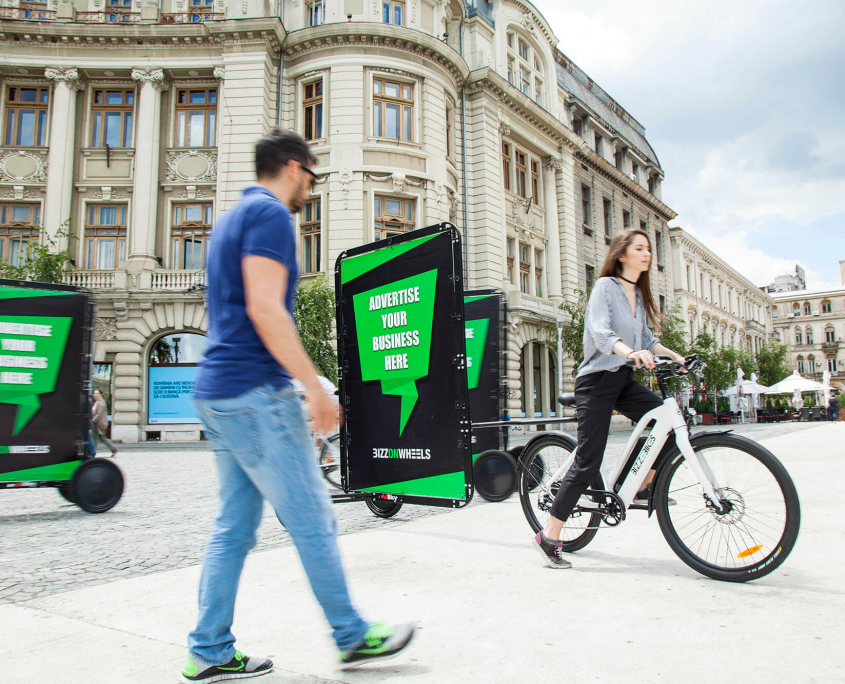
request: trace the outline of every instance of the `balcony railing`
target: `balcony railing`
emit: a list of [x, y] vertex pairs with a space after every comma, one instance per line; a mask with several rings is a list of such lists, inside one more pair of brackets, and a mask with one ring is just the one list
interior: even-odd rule
[[77, 12], [76, 17], [76, 21], [82, 23], [140, 23], [142, 14], [133, 12], [110, 11], [104, 12]]
[[834, 341], [832, 342], [822, 342], [822, 350], [825, 352], [834, 352], [838, 350], [839, 346], [839, 341]]
[[206, 285], [206, 272], [203, 270], [157, 270], [152, 272], [152, 289], [157, 290], [181, 291], [201, 288]]
[[512, 310], [519, 309], [530, 311], [553, 319], [560, 315], [560, 311], [554, 303], [546, 299], [538, 297], [518, 291], [510, 291], [509, 296], [508, 308]]
[[17, 7], [0, 7], [0, 18], [5, 19], [35, 20], [46, 21], [55, 21], [57, 12], [52, 10], [47, 9], [45, 5], [38, 5], [22, 4]]
[[110, 289], [114, 287], [115, 277], [115, 272], [106, 270], [81, 270], [72, 272], [63, 276], [63, 283], [65, 284], [88, 289]]
[[215, 13], [196, 12], [192, 13], [165, 13], [161, 15], [160, 23], [165, 24], [196, 23], [201, 23], [206, 21], [221, 20], [225, 18], [224, 13]]

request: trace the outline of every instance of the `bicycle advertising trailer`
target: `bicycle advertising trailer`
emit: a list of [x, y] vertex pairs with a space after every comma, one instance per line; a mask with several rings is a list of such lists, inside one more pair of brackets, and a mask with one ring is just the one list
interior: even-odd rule
[[56, 487], [63, 497], [89, 512], [97, 513], [112, 509], [123, 493], [123, 477], [118, 467], [109, 461], [85, 456], [85, 448], [90, 428], [89, 396], [91, 367], [93, 304], [88, 294], [74, 287], [0, 279], [0, 489]]
[[341, 430], [341, 479], [345, 493], [356, 498], [374, 498], [388, 508], [403, 502], [437, 506], [464, 507], [473, 497], [470, 414], [468, 393], [460, 237], [455, 225], [444, 223], [349, 250], [338, 256], [335, 271], [337, 308], [339, 399], [346, 417]]

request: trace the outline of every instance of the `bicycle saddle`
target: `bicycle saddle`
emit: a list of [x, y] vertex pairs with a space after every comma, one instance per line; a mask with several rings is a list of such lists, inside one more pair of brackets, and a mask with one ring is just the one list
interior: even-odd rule
[[559, 396], [558, 399], [559, 403], [563, 406], [575, 406], [576, 402], [574, 393], [567, 393]]

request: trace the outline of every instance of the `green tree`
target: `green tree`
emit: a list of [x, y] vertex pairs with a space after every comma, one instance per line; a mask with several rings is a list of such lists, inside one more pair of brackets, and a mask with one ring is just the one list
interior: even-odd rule
[[[584, 359], [583, 340], [585, 324], [585, 314], [590, 292], [576, 290], [577, 299], [564, 301], [559, 307], [565, 318], [569, 318], [569, 324], [563, 326], [561, 334], [561, 346], [564, 357], [571, 359], [574, 364], [571, 374], [573, 378], [577, 375], [578, 369]], [[546, 326], [545, 331], [550, 343], [556, 347], [557, 343], [557, 328], [553, 326]]]
[[[687, 335], [687, 327], [683, 318], [680, 303], [676, 303], [668, 313], [658, 323], [655, 330], [655, 335], [662, 345], [679, 354], [686, 356], [690, 354], [690, 342]], [[686, 377], [672, 378], [667, 381], [667, 385], [671, 393], [680, 392], [685, 385], [689, 384], [690, 380]], [[654, 373], [645, 369], [635, 371], [634, 377], [645, 385], [650, 386]]]
[[69, 231], [70, 218], [59, 228], [54, 238], [44, 233], [40, 243], [29, 242], [27, 246], [26, 256], [18, 266], [11, 265], [5, 261], [0, 262], [0, 277], [18, 280], [26, 280], [47, 283], [61, 283], [65, 274], [71, 272], [73, 265], [72, 256], [68, 248], [59, 250], [58, 238], [77, 239]]
[[692, 346], [692, 351], [697, 354], [702, 361], [707, 364], [702, 376], [708, 388], [708, 394], [714, 391], [723, 391], [736, 383], [736, 370], [735, 359], [725, 352], [734, 350], [718, 349], [715, 339], [706, 332], [702, 332], [696, 338]]
[[788, 347], [778, 342], [763, 345], [762, 349], [757, 354], [757, 371], [760, 384], [766, 386], [770, 386], [786, 378], [790, 373], [790, 368], [788, 364]]
[[294, 303], [294, 313], [298, 334], [306, 351], [320, 374], [335, 383], [337, 382], [337, 357], [331, 343], [333, 338], [333, 323], [335, 316], [335, 303], [334, 290], [323, 275], [306, 282], [301, 283], [298, 287]]

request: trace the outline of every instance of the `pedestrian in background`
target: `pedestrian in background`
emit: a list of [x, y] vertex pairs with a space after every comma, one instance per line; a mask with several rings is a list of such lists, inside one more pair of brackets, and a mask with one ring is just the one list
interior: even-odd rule
[[830, 420], [834, 421], [838, 421], [839, 419], [840, 404], [839, 399], [835, 396], [831, 396], [831, 397], [828, 403], [828, 415]]
[[105, 435], [109, 423], [108, 412], [104, 398], [100, 390], [95, 389], [93, 395], [95, 400], [92, 409], [91, 431], [92, 441], [93, 445], [98, 440], [104, 443], [111, 452], [112, 458], [118, 453], [118, 449], [114, 445]]
[[262, 675], [273, 669], [271, 660], [248, 656], [235, 648], [235, 638], [231, 630], [237, 589], [245, 558], [254, 545], [265, 499], [270, 503], [295, 544], [312, 589], [329, 622], [345, 667], [396, 654], [408, 644], [414, 632], [410, 625], [366, 624], [351, 603], [336, 541], [337, 525], [325, 484], [320, 474], [302, 403], [291, 384], [292, 377], [301, 381], [308, 393], [313, 432], [330, 433], [339, 422], [340, 405], [321, 388], [315, 368], [300, 343], [292, 315], [295, 284], [299, 272], [291, 214], [300, 211], [317, 176], [310, 168], [317, 160], [302, 136], [276, 129], [259, 141], [255, 150], [257, 185], [245, 189], [239, 202], [219, 220], [210, 242], [207, 267], [208, 343], [195, 386], [194, 403], [216, 457], [220, 486], [220, 507], [205, 556], [199, 590], [199, 618], [188, 639], [189, 654], [182, 673], [182, 682], [209, 682]]

